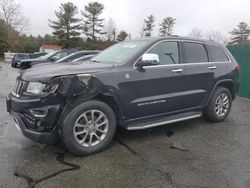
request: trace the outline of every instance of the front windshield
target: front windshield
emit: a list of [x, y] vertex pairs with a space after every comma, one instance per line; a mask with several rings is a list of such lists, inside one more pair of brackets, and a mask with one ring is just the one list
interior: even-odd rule
[[69, 61], [67, 60], [69, 59], [73, 56], [76, 56], [74, 55], [78, 53], [74, 53], [72, 54], [71, 54], [60, 59], [56, 61], [56, 63], [59, 62]]
[[43, 56], [38, 57], [37, 59], [43, 60], [47, 60], [47, 59], [51, 57], [49, 56], [51, 56], [56, 52], [53, 52], [49, 53]]
[[91, 59], [91, 61], [94, 61], [102, 63], [116, 64], [120, 64], [124, 62], [124, 61], [138, 53], [141, 50], [149, 43], [147, 41], [143, 41], [137, 40], [139, 41], [128, 41], [122, 42], [112, 46], [109, 48], [100, 53]]

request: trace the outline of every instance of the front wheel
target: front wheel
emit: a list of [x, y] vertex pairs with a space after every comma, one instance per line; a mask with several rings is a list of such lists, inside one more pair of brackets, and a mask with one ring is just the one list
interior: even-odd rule
[[230, 112], [232, 104], [232, 96], [230, 91], [226, 88], [222, 87], [219, 87], [215, 90], [214, 94], [211, 99], [207, 108], [204, 113], [208, 120], [215, 122], [219, 122], [224, 120], [228, 115]]
[[66, 118], [63, 124], [61, 131], [61, 138], [67, 149], [71, 152], [77, 155], [88, 155], [96, 153], [101, 151], [105, 149], [111, 142], [114, 136], [116, 128], [116, 120], [115, 115], [112, 109], [106, 104], [102, 102], [98, 101], [89, 101], [81, 104], [72, 109]]

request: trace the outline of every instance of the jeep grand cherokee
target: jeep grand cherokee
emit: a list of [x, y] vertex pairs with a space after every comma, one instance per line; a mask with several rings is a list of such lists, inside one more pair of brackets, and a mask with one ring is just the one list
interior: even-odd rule
[[111, 142], [118, 126], [130, 130], [139, 130], [200, 117], [204, 115], [208, 119], [214, 122], [222, 121], [228, 116], [239, 85], [238, 81], [239, 65], [225, 47], [214, 42], [188, 38], [176, 37], [164, 37], [125, 41], [112, 46], [94, 57], [88, 62], [63, 63], [59, 66], [51, 65], [36, 67], [21, 72], [17, 79], [15, 88], [7, 97], [7, 107], [8, 111], [14, 119], [17, 126], [25, 136], [37, 142], [48, 144], [54, 143], [60, 138], [69, 151], [78, 155], [89, 155], [105, 149]]

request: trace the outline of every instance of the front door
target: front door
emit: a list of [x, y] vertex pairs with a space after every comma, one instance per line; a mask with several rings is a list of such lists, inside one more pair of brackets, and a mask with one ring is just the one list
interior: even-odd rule
[[122, 93], [123, 99], [127, 113], [128, 119], [134, 119], [163, 114], [165, 114], [178, 111], [183, 109], [183, 104], [185, 93], [183, 89], [183, 84], [185, 72], [185, 65], [179, 63], [179, 43], [174, 41], [162, 41], [150, 49], [147, 53], [156, 54], [159, 56], [160, 64], [158, 65], [143, 67], [143, 69], [134, 68], [128, 72], [129, 77], [126, 81], [119, 84], [119, 89]]

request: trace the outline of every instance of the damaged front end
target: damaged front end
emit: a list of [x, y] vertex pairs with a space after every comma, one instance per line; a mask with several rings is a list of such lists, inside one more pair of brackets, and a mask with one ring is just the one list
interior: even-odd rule
[[91, 74], [78, 74], [76, 75], [58, 76], [46, 82], [38, 81], [34, 82], [22, 80], [19, 76], [18, 78], [15, 87], [11, 93], [7, 96], [7, 110], [14, 119], [16, 124], [25, 136], [37, 142], [45, 144], [54, 144], [58, 139], [58, 125], [62, 123], [68, 108], [77, 101], [78, 98], [84, 99], [84, 98], [88, 99], [97, 95], [104, 89], [101, 82]]

